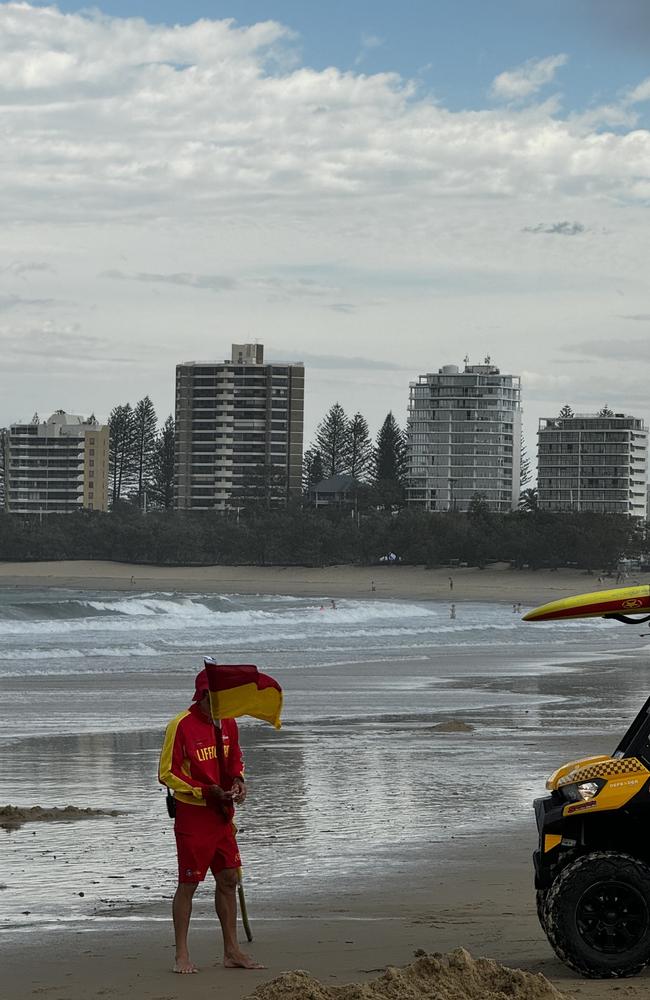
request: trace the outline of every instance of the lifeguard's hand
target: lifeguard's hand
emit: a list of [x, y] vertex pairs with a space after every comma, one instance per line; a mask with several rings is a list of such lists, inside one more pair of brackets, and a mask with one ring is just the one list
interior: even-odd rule
[[233, 795], [232, 791], [226, 791], [220, 786], [215, 784], [208, 787], [206, 791], [206, 797], [220, 803], [229, 803], [233, 800]]
[[235, 803], [240, 804], [245, 801], [247, 792], [245, 784], [240, 778], [235, 778], [233, 781], [231, 790], [232, 798]]

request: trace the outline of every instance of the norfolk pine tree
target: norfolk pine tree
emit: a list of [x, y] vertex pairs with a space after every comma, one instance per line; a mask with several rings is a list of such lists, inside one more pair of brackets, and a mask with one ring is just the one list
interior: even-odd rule
[[321, 457], [324, 475], [328, 478], [349, 472], [350, 452], [350, 431], [348, 419], [342, 406], [337, 401], [330, 409], [318, 426], [313, 450], [319, 450]]

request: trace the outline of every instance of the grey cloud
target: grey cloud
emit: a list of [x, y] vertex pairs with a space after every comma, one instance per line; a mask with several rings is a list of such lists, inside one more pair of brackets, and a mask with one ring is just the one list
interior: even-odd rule
[[[297, 360], [302, 361], [311, 368], [327, 370], [384, 370], [391, 371], [412, 370], [412, 366], [404, 366], [387, 360], [357, 356], [351, 357], [339, 355], [325, 355], [300, 352]], [[269, 349], [266, 353], [269, 358], [273, 352], [279, 357], [296, 356], [296, 350], [284, 350]]]
[[0, 295], [0, 312], [4, 312], [24, 306], [45, 306], [49, 307], [60, 304], [56, 300], [48, 298], [44, 299], [32, 298], [27, 298], [16, 295]]
[[215, 291], [224, 291], [231, 290], [237, 287], [238, 283], [230, 277], [218, 275], [205, 275], [189, 273], [170, 273], [166, 274], [142, 272], [126, 273], [115, 269], [111, 269], [100, 273], [100, 277], [118, 280], [136, 281], [146, 283], [169, 284], [186, 287]]
[[589, 360], [599, 359], [609, 361], [615, 360], [624, 361], [633, 361], [638, 364], [650, 363], [646, 355], [647, 349], [647, 338], [627, 341], [621, 340], [593, 340], [563, 345], [562, 350], [567, 353], [579, 356]]
[[650, 313], [640, 313], [636, 314], [620, 314], [618, 318], [626, 320], [637, 321], [645, 322], [650, 321]]
[[339, 302], [330, 304], [326, 307], [334, 311], [346, 314], [351, 314], [357, 311], [357, 306], [350, 303]]
[[48, 263], [36, 261], [13, 261], [7, 265], [0, 268], [0, 274], [8, 274], [20, 277], [29, 272], [49, 272], [53, 274], [54, 270]]
[[18, 327], [0, 328], [0, 335], [5, 367], [13, 359], [13, 368], [30, 364], [29, 359], [36, 358], [41, 367], [47, 371], [58, 370], [61, 366], [68, 368], [67, 362], [74, 361], [77, 367], [87, 367], [99, 364], [131, 364], [148, 349], [140, 347], [132, 354], [130, 344], [125, 354], [119, 353], [126, 345], [117, 343], [106, 344], [105, 339], [83, 333], [77, 324], [59, 327], [48, 325], [38, 328], [22, 328]]
[[527, 226], [522, 229], [522, 232], [564, 235], [571, 236], [586, 232], [586, 227], [582, 224], [578, 222], [561, 221], [561, 222], [552, 223], [548, 224], [544, 223], [540, 223], [534, 226]]

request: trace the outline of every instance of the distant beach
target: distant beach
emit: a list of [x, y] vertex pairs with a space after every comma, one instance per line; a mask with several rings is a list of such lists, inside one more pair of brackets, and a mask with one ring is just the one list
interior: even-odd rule
[[[86, 585], [99, 590], [173, 590], [179, 592], [274, 594], [356, 597], [375, 595], [379, 598], [407, 598], [415, 600], [453, 601], [458, 600], [519, 602], [532, 605], [577, 593], [615, 588], [615, 577], [609, 577], [599, 584], [598, 575], [571, 569], [533, 571], [512, 569], [506, 564], [492, 565], [483, 570], [471, 567], [446, 567], [429, 570], [422, 567], [396, 565], [356, 566], [330, 566], [322, 568], [290, 567], [228, 566], [173, 567], [81, 560], [41, 562], [0, 562], [0, 586], [31, 587], [80, 587]], [[650, 574], [645, 573], [626, 580], [625, 585], [650, 583]]]

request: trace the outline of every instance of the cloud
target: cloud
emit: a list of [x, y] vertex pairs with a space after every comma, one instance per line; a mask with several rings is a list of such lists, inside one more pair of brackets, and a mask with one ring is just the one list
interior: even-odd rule
[[650, 363], [650, 358], [647, 357], [647, 338], [626, 340], [614, 337], [610, 340], [600, 339], [589, 340], [563, 345], [562, 350], [567, 353], [585, 357], [592, 360], [617, 361], [630, 361], [641, 365]]
[[[0, 152], [0, 181], [5, 195], [0, 212], [4, 223], [177, 220], [210, 222], [226, 233], [229, 219], [243, 220], [329, 217], [333, 205], [361, 212], [372, 199], [391, 199], [402, 218], [419, 213], [425, 200], [446, 197], [496, 198], [586, 194], [645, 201], [650, 193], [650, 137], [642, 129], [628, 134], [607, 133], [559, 116], [555, 105], [450, 112], [395, 73], [358, 74], [329, 67], [320, 71], [302, 66], [288, 70], [270, 55], [290, 42], [291, 32], [273, 21], [238, 29], [231, 21], [204, 21], [172, 27], [90, 13], [63, 14], [55, 7], [0, 3], [0, 96], [4, 110], [3, 148]], [[495, 79], [494, 94], [512, 101], [535, 94], [567, 59], [561, 54], [530, 62]]]
[[[304, 362], [309, 368], [328, 370], [348, 370], [399, 371], [412, 371], [414, 366], [405, 366], [385, 359], [364, 357], [326, 354], [316, 354], [299, 351], [299, 360]], [[265, 352], [266, 359], [272, 360], [272, 354], [284, 359], [296, 355], [295, 349], [284, 351], [269, 347]]]
[[525, 226], [521, 232], [565, 235], [572, 236], [585, 232], [586, 228], [582, 223], [563, 221], [549, 224], [541, 223], [534, 226]]
[[15, 260], [4, 266], [0, 266], [0, 274], [5, 274], [17, 277], [21, 277], [30, 272], [48, 272], [53, 273], [54, 269], [50, 264], [39, 261], [23, 261]]
[[286, 278], [275, 276], [244, 276], [236, 279], [230, 276], [190, 273], [157, 273], [141, 272], [129, 273], [114, 269], [100, 272], [100, 277], [118, 280], [141, 282], [147, 284], [167, 284], [189, 288], [217, 292], [240, 290], [256, 292], [273, 301], [307, 297], [319, 297], [336, 292], [337, 288], [309, 278]]
[[633, 321], [647, 322], [650, 321], [650, 313], [638, 313], [636, 314], [622, 314], [617, 318]]
[[[134, 349], [133, 344], [121, 343], [119, 339], [112, 343], [83, 331], [79, 323], [57, 324], [47, 321], [38, 326], [0, 326], [0, 342], [3, 354], [3, 364], [11, 364], [12, 360], [24, 364], [26, 359], [34, 359], [37, 364], [49, 371], [62, 368], [68, 370], [72, 361], [74, 367], [82, 368], [108, 364], [132, 364], [135, 358], [148, 352], [140, 346]], [[46, 367], [42, 364], [45, 357], [49, 359]]]
[[385, 44], [385, 40], [377, 35], [371, 34], [363, 33], [361, 39], [360, 50], [354, 61], [354, 65], [357, 66], [361, 64], [368, 54], [368, 53], [377, 48], [381, 47]]
[[553, 81], [558, 68], [566, 64], [568, 57], [565, 53], [538, 59], [531, 59], [515, 69], [503, 72], [494, 79], [491, 86], [491, 93], [494, 98], [509, 101], [520, 101], [535, 94], [546, 85]]
[[100, 273], [100, 277], [116, 280], [125, 280], [145, 283], [168, 284], [218, 292], [231, 290], [237, 287], [237, 282], [228, 276], [182, 273], [175, 273], [163, 274], [140, 272], [130, 274], [115, 269], [111, 269]]
[[23, 307], [51, 307], [59, 304], [55, 299], [47, 298], [26, 298], [18, 295], [10, 294], [6, 295], [0, 294], [0, 313]]

